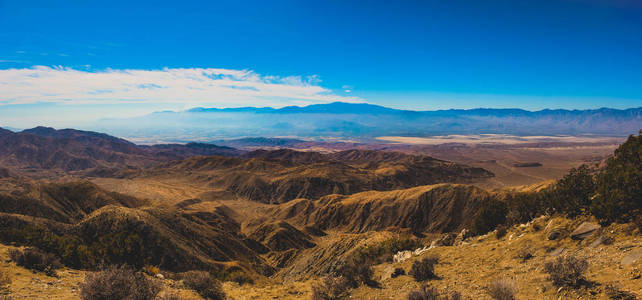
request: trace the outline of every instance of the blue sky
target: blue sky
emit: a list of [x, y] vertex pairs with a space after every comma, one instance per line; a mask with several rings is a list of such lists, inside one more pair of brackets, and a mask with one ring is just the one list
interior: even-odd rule
[[[21, 126], [39, 121], [60, 124], [65, 122], [48, 117], [53, 112], [59, 120], [90, 121], [94, 118], [135, 115], [163, 109], [182, 109], [194, 106], [277, 106], [338, 101], [368, 102], [393, 107], [428, 110], [435, 109], [489, 107], [515, 107], [533, 110], [547, 108], [579, 109], [605, 107], [624, 108], [642, 106], [642, 3], [636, 0], [376, 1], [182, 1], [18, 1], [0, 0], [0, 106], [0, 117], [6, 123]], [[193, 83], [204, 81], [193, 76], [214, 80], [215, 89]]]

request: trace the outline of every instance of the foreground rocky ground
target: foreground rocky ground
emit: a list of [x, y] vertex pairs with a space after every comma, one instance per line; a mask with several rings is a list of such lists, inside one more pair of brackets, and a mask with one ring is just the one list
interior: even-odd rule
[[[466, 299], [491, 299], [488, 293], [488, 286], [494, 279], [503, 278], [514, 284], [517, 299], [618, 299], [607, 293], [610, 287], [631, 293], [639, 298], [642, 294], [642, 235], [633, 224], [615, 224], [595, 229], [593, 220], [584, 218], [572, 219], [545, 216], [534, 219], [531, 223], [514, 226], [500, 239], [495, 231], [482, 236], [455, 239], [453, 246], [437, 246], [405, 255], [399, 255], [400, 261], [383, 263], [374, 266], [374, 278], [379, 283], [379, 287], [362, 286], [350, 291], [350, 299], [405, 299], [407, 294], [425, 283], [445, 293], [458, 292]], [[18, 299], [79, 299], [79, 284], [88, 272], [66, 268], [58, 271], [57, 278], [18, 267], [9, 259], [8, 250], [14, 247], [2, 245], [0, 249], [1, 268], [9, 274], [11, 283], [4, 292]], [[225, 282], [222, 287], [230, 299], [307, 299], [311, 297], [311, 286], [320, 279], [314, 276], [306, 280], [279, 280], [273, 279], [240, 285], [233, 282]], [[554, 286], [544, 270], [544, 264], [559, 256], [573, 256], [587, 260], [588, 268], [585, 274], [586, 284], [576, 288]], [[396, 267], [408, 273], [414, 261], [434, 255], [439, 256], [439, 262], [435, 267], [436, 279], [418, 282], [409, 275], [390, 277]], [[202, 299], [195, 292], [188, 289], [171, 275], [161, 270], [163, 287], [162, 295], [167, 293], [177, 295], [182, 299]], [[423, 240], [426, 246], [431, 245], [429, 237]]]

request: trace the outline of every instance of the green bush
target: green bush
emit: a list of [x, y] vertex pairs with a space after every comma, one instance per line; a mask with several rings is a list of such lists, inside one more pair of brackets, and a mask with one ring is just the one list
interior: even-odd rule
[[591, 197], [594, 193], [596, 188], [593, 176], [587, 165], [581, 165], [580, 167], [571, 169], [562, 179], [558, 180], [550, 192], [549, 197], [549, 205], [554, 211], [564, 213], [572, 217], [576, 216], [587, 210], [591, 202]]
[[597, 176], [596, 193], [591, 203], [590, 208], [591, 212], [604, 223], [619, 222], [627, 222], [642, 214], [642, 135], [635, 136], [631, 135], [624, 144], [615, 150], [614, 156], [608, 159], [605, 169]]
[[506, 203], [492, 198], [487, 201], [487, 202], [478, 215], [474, 222], [474, 230], [476, 234], [484, 234], [495, 229], [496, 225], [503, 224], [506, 222], [507, 208]]

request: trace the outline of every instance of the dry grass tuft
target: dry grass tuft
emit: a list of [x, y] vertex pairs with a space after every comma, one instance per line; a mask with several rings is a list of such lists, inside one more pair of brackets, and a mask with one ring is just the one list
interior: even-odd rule
[[551, 261], [547, 262], [544, 269], [549, 275], [550, 280], [552, 280], [554, 285], [561, 286], [578, 287], [586, 283], [584, 275], [585, 272], [588, 268], [588, 263], [585, 259], [577, 258], [574, 256], [563, 256]]
[[491, 297], [496, 300], [515, 300], [516, 289], [515, 285], [513, 281], [508, 279], [497, 279], [492, 281], [488, 288], [488, 292]]

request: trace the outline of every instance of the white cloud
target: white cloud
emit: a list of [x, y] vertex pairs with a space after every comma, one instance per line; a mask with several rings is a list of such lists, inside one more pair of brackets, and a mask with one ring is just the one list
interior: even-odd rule
[[58, 66], [58, 67], [35, 66], [31, 68], [0, 70], [0, 103], [11, 104], [24, 104], [42, 102], [76, 104], [135, 103], [182, 103], [189, 105], [237, 106], [242, 105], [269, 106], [300, 105], [338, 101], [351, 102], [362, 102], [360, 98], [339, 96], [330, 90], [319, 85], [320, 81], [317, 76], [302, 77], [298, 76], [279, 77], [261, 75], [249, 70], [240, 70], [205, 68], [168, 68], [157, 70], [123, 69], [109, 69], [101, 71], [88, 71]]

